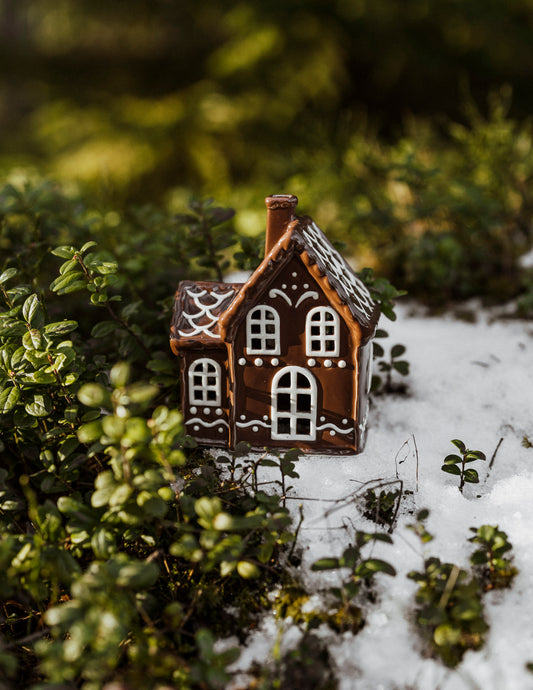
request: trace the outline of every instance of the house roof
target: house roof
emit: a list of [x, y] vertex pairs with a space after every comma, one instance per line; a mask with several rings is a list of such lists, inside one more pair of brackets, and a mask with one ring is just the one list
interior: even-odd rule
[[206, 281], [193, 281], [188, 280], [180, 282], [177, 290], [171, 327], [171, 340], [181, 344], [190, 343], [208, 343], [213, 344], [220, 341], [219, 317], [230, 305], [242, 287], [243, 283], [225, 283]]
[[264, 284], [270, 284], [272, 278], [294, 254], [299, 254], [309, 271], [321, 286], [348, 324], [361, 329], [357, 340], [363, 343], [368, 341], [374, 334], [380, 314], [380, 307], [372, 298], [367, 288], [315, 223], [308, 217], [298, 217], [288, 225], [285, 232], [264, 259], [260, 265], [220, 316], [220, 332], [223, 339], [230, 337], [233, 325], [239, 322], [240, 306], [252, 299]]

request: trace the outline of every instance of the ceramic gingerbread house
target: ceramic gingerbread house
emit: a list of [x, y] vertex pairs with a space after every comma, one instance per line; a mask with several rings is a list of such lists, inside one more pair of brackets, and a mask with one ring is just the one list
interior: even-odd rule
[[182, 281], [177, 290], [171, 329], [171, 347], [181, 361], [183, 412], [187, 433], [203, 445], [232, 448], [243, 440], [256, 449], [298, 448], [318, 453], [354, 453], [363, 450], [367, 417], [372, 357], [372, 342], [379, 316], [379, 307], [372, 299], [368, 290], [314, 222], [309, 217], [295, 217], [296, 196], [276, 195], [266, 198], [267, 214], [265, 258], [245, 284], [201, 281]]

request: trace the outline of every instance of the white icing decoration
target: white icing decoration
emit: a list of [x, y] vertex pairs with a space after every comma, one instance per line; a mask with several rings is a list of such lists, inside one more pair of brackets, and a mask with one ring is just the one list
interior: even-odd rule
[[339, 316], [331, 307], [315, 307], [308, 312], [306, 319], [306, 356], [322, 356], [337, 357], [339, 354]]
[[199, 431], [200, 427], [197, 425], [196, 424], [193, 428], [194, 431]]
[[[221, 336], [211, 330], [218, 322], [218, 316], [213, 315], [213, 311], [217, 311], [222, 303], [234, 294], [235, 290], [231, 288], [223, 292], [219, 292], [216, 288], [211, 291], [204, 289], [200, 289], [200, 292], [195, 292], [193, 288], [187, 288], [186, 293], [192, 300], [198, 311], [194, 314], [190, 314], [183, 311], [182, 315], [187, 321], [192, 331], [188, 331], [178, 330], [180, 336], [192, 337], [201, 333], [218, 340]], [[212, 304], [202, 304], [201, 299], [206, 296], [209, 296], [216, 301]], [[198, 323], [205, 317], [209, 320], [204, 324]]]
[[214, 360], [207, 358], [201, 358], [196, 360], [191, 364], [188, 374], [189, 396], [190, 401], [202, 405], [215, 406], [220, 406], [221, 402], [221, 369], [219, 363]]
[[331, 436], [335, 436], [336, 434], [335, 430], [331, 429], [333, 430], [330, 430], [329, 432]]
[[209, 415], [211, 410], [210, 409], [209, 407], [205, 407], [203, 410], [203, 412], [205, 415]]
[[240, 416], [241, 421], [242, 420], [246, 419], [246, 415], [242, 414]]
[[373, 346], [374, 344], [372, 340], [370, 343], [370, 349], [368, 357], [369, 357], [367, 365], [367, 393], [369, 395], [372, 384], [372, 380], [373, 358]]
[[273, 358], [271, 361], [271, 365], [274, 366], [278, 366], [279, 362], [279, 359], [277, 358]]
[[271, 415], [272, 423], [271, 437], [275, 440], [305, 440], [314, 441], [316, 436], [317, 385], [314, 376], [304, 368], [296, 366], [287, 366], [277, 372], [273, 378], [271, 391], [272, 409]]
[[305, 237], [313, 252], [320, 260], [322, 264], [342, 288], [348, 298], [353, 301], [367, 319], [371, 319], [375, 304], [366, 286], [353, 272], [341, 256], [327, 240], [322, 232], [315, 223], [311, 221], [304, 231]]
[[305, 288], [303, 289], [307, 289], [309, 288], [309, 284], [308, 283], [304, 283], [303, 287]]
[[316, 365], [316, 360], [312, 358], [311, 358], [307, 360], [307, 364], [308, 366], [313, 367]]
[[217, 415], [222, 415], [223, 413], [223, 412], [222, 408], [217, 408], [215, 411]]
[[338, 363], [339, 368], [345, 368], [346, 366], [346, 361], [344, 360], [340, 360]]
[[[316, 291], [307, 291], [300, 296], [296, 304], [296, 308], [304, 301], [309, 298], [311, 298], [315, 300], [316, 300], [320, 297]], [[304, 287], [304, 288], [308, 287], [307, 283]]]
[[294, 284], [291, 287], [293, 291], [297, 290], [298, 289], [298, 285]]
[[274, 308], [266, 305], [257, 305], [248, 312], [246, 320], [246, 328], [247, 336], [246, 349], [248, 354], [252, 354], [275, 355], [280, 354], [280, 326], [279, 315]]
[[246, 363], [246, 359], [241, 357], [240, 359], [239, 357], [238, 363], [239, 365], [244, 366]]
[[192, 406], [191, 408], [190, 406], [190, 413], [192, 414], [196, 414], [197, 412], [197, 408], [196, 406]]
[[276, 288], [269, 290], [269, 296], [270, 298], [274, 298], [277, 296], [281, 296], [291, 307], [292, 305], [292, 301], [290, 297], [280, 290]]
[[287, 284], [283, 283], [285, 284], [282, 284], [282, 289], [286, 289], [287, 288]]
[[269, 419], [268, 416], [269, 415], [263, 415], [263, 420], [267, 421]]
[[244, 422], [236, 422], [236, 426], [240, 428], [243, 428], [254, 425], [260, 425], [269, 429], [271, 425], [262, 421], [263, 420], [250, 420], [252, 421]]
[[343, 419], [342, 422], [343, 424], [347, 424], [348, 423], [348, 419]]
[[297, 275], [297, 272], [292, 272], [292, 277], [297, 277], [298, 273]]
[[263, 360], [260, 358], [256, 358], [254, 361], [255, 366], [260, 367], [263, 365]]
[[332, 429], [341, 434], [347, 434], [351, 432], [351, 428], [346, 429], [342, 429], [332, 423], [327, 423], [317, 427], [317, 431], [321, 431], [327, 429]]
[[259, 431], [259, 427], [257, 426], [253, 426], [252, 429], [252, 431], [257, 432]]
[[324, 422], [325, 421], [325, 417], [323, 416], [321, 416], [320, 419], [321, 422]]
[[328, 359], [327, 358], [324, 362], [324, 366], [327, 368], [331, 368], [333, 364], [332, 360]]
[[218, 424], [222, 424], [229, 428], [228, 423], [224, 420], [219, 419], [212, 421], [208, 422], [205, 420], [198, 418], [194, 418], [184, 422], [187, 424], [196, 424], [193, 428], [197, 431], [199, 427], [196, 425], [204, 426], [202, 427], [209, 428], [215, 426]]
[[224, 432], [224, 428], [223, 427], [219, 427], [218, 430], [219, 433], [223, 433]]

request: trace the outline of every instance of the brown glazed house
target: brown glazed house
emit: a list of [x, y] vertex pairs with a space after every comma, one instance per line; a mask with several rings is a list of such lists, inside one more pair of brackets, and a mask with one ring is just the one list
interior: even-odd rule
[[364, 447], [372, 357], [372, 341], [379, 317], [379, 307], [372, 299], [368, 290], [314, 222], [309, 217], [294, 217], [297, 198], [290, 195], [277, 195], [266, 198], [267, 214], [265, 258], [245, 284], [201, 281], [182, 281], [177, 290], [171, 329], [171, 347], [181, 360], [183, 414], [187, 432], [202, 445], [233, 448], [243, 440], [256, 449], [300, 448], [305, 451], [336, 454], [360, 452]]

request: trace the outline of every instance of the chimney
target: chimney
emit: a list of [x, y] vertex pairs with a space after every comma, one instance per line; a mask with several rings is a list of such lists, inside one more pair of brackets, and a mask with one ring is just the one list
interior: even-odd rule
[[285, 232], [289, 224], [294, 218], [294, 210], [298, 202], [297, 196], [291, 195], [273, 195], [266, 198], [265, 202], [267, 209], [267, 216], [265, 246], [265, 256], [270, 252], [273, 247]]

